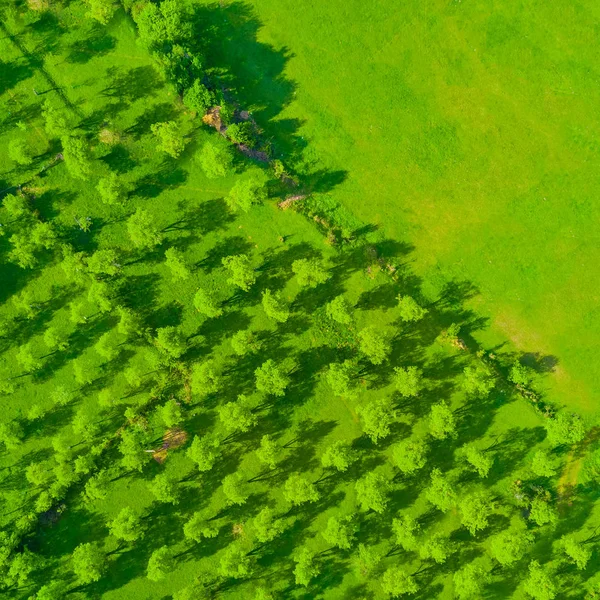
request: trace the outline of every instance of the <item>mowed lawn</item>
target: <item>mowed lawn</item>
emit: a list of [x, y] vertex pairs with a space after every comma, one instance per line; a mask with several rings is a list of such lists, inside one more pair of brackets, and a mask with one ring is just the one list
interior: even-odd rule
[[600, 55], [595, 44], [600, 25], [600, 5], [589, 0], [574, 3], [434, 1], [292, 0], [254, 0], [223, 8], [223, 16], [234, 25], [241, 6], [250, 6], [259, 43], [270, 45], [281, 61], [280, 69], [266, 62], [264, 74], [260, 72], [260, 53], [253, 55], [236, 39], [238, 77], [247, 79], [255, 99], [261, 90], [267, 109], [258, 102], [254, 114], [271, 118], [276, 103], [281, 130], [297, 126], [298, 143], [309, 142], [311, 157], [329, 169], [346, 171], [346, 180], [330, 192], [364, 221], [379, 225], [382, 234], [415, 245], [408, 258], [424, 281], [424, 290], [433, 298], [448, 278], [472, 282], [481, 293], [470, 301], [479, 314], [490, 318], [490, 327], [477, 335], [489, 347], [507, 340], [519, 351], [555, 357], [559, 361], [549, 382], [551, 399], [588, 411], [595, 410], [600, 389], [600, 362], [595, 357], [600, 330], [599, 162]]

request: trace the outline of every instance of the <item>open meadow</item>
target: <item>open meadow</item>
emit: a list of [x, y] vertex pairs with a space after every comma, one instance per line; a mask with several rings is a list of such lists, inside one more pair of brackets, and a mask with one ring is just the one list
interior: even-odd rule
[[[598, 483], [600, 460], [594, 398], [596, 365], [582, 362], [595, 341], [594, 301], [594, 176], [582, 163], [594, 160], [594, 90], [583, 95], [584, 63], [595, 59], [581, 36], [574, 40], [572, 78], [561, 82], [579, 112], [562, 107], [553, 94], [531, 103], [543, 80], [518, 76], [514, 56], [518, 25], [496, 16], [496, 40], [485, 64], [462, 50], [462, 28], [491, 44], [491, 16], [464, 3], [418, 9], [380, 3], [240, 2], [56, 2], [3, 2], [0, 52], [0, 596], [17, 600], [106, 600], [453, 599], [599, 599]], [[571, 203], [537, 202], [543, 180], [560, 196], [579, 186], [583, 194]], [[565, 166], [567, 131], [581, 146], [577, 165]], [[590, 266], [579, 282], [565, 277], [584, 252]], [[426, 61], [431, 38], [457, 49]], [[522, 9], [526, 31], [570, 25], [550, 16], [535, 29]], [[589, 245], [565, 241], [561, 232], [569, 227]], [[479, 86], [486, 96], [476, 103], [469, 91]], [[475, 104], [489, 109], [474, 122]], [[517, 113], [532, 126], [526, 136]], [[536, 154], [542, 128], [545, 153]]]

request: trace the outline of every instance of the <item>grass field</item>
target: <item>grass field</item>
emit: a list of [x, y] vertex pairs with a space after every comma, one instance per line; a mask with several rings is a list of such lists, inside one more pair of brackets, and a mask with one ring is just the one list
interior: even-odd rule
[[[507, 7], [504, 19], [463, 3], [416, 8], [284, 1], [247, 3], [189, 3], [209, 76], [262, 125], [259, 147], [288, 164], [301, 182], [298, 187], [275, 175], [274, 165], [233, 154], [233, 166], [224, 177], [208, 178], [196, 157], [207, 142], [230, 149], [227, 130], [221, 136], [188, 109], [139, 40], [134, 20], [121, 7], [105, 27], [88, 18], [86, 5], [75, 1], [39, 12], [11, 3], [1, 27], [0, 200], [0, 274], [0, 595], [18, 600], [280, 600], [381, 600], [400, 596], [405, 575], [412, 581], [411, 599], [592, 600], [600, 592], [597, 501], [600, 454], [594, 409], [594, 363], [580, 365], [597, 336], [590, 314], [594, 309], [594, 251], [588, 247], [581, 282], [569, 272], [587, 248], [564, 242], [564, 230], [593, 242], [593, 92], [582, 88], [591, 76], [581, 65], [595, 60], [584, 36], [552, 37], [552, 56], [518, 34], [556, 26], [566, 36], [570, 18]], [[46, 101], [70, 119], [69, 133], [86, 143], [90, 173], [77, 179], [65, 137], [49, 133]], [[231, 189], [258, 175], [267, 179], [265, 199], [245, 211], [232, 208]], [[186, 149], [176, 158], [162, 151], [151, 125], [175, 121]], [[14, 249], [47, 225], [55, 237], [35, 247], [33, 264], [18, 266]], [[96, 185], [111, 172], [129, 189], [123, 205], [104, 203]], [[246, 253], [254, 282], [236, 286], [222, 259]], [[257, 370], [272, 359], [287, 382], [280, 394], [258, 384]], [[130, 225], [141, 208], [160, 241], [140, 248]], [[506, 564], [494, 545], [505, 531], [522, 540], [522, 549]], [[276, 291], [291, 313], [279, 322], [267, 313], [262, 293]], [[339, 471], [322, 459], [336, 442], [342, 442], [353, 462]], [[405, 442], [422, 443], [427, 457], [412, 471], [403, 464]], [[420, 368], [423, 379], [413, 392], [397, 382], [396, 368]], [[136, 516], [133, 538], [118, 537], [113, 522], [126, 509]], [[394, 519], [414, 518], [419, 528], [413, 543], [403, 545]], [[208, 467], [190, 451], [196, 439], [211, 442], [216, 456]], [[100, 566], [83, 566], [76, 564], [78, 547], [95, 543]], [[238, 353], [232, 337], [251, 330], [262, 348]], [[183, 257], [189, 274], [179, 280], [165, 260], [173, 248]], [[302, 282], [298, 262], [313, 259], [311, 274], [326, 273], [314, 287]], [[343, 295], [351, 316], [338, 322], [325, 307]], [[12, 157], [12, 141], [22, 139], [33, 152], [29, 165]], [[198, 288], [212, 293], [218, 312], [202, 312], [195, 300]], [[384, 347], [379, 361], [363, 340], [370, 326]], [[179, 333], [181, 348], [174, 352], [160, 336], [166, 326]], [[275, 516], [266, 540], [258, 532], [265, 507]], [[290, 484], [298, 475], [313, 492], [304, 502]], [[275, 444], [274, 463], [260, 459], [265, 435]], [[350, 533], [348, 545], [327, 532], [332, 521]], [[278, 203], [301, 190], [309, 195], [281, 211]], [[310, 555], [307, 580], [299, 576], [300, 550]], [[197, 539], [185, 529], [196, 514], [204, 529]], [[584, 422], [558, 409], [563, 403], [586, 412]], [[343, 386], [330, 376], [343, 363], [350, 371]], [[157, 576], [151, 563], [164, 546], [167, 555]], [[531, 561], [540, 561], [542, 576], [532, 584]], [[10, 192], [25, 203], [21, 213], [10, 206]], [[534, 369], [513, 374], [517, 358]], [[124, 327], [125, 308], [140, 322]], [[555, 595], [536, 595], [546, 582]], [[42, 586], [52, 581], [61, 589], [53, 594]], [[566, 42], [577, 57], [567, 65]], [[436, 468], [447, 488], [434, 486]], [[376, 489], [363, 492], [372, 474]], [[558, 100], [573, 89], [568, 106]]]
[[[514, 0], [497, 5], [489, 2], [387, 2], [288, 0], [254, 0], [249, 3], [258, 41], [273, 48], [272, 54], [257, 52], [251, 36], [230, 36], [227, 51], [238, 58], [233, 66], [260, 114], [261, 102], [270, 105], [264, 116], [272, 118], [272, 101], [279, 102], [278, 125], [282, 132], [295, 131], [297, 148], [310, 141], [310, 157], [317, 156], [327, 168], [346, 172], [345, 180], [331, 194], [366, 222], [378, 225], [387, 235], [415, 246], [407, 258], [433, 298], [448, 278], [472, 283], [480, 291], [471, 304], [492, 326], [478, 336], [489, 346], [509, 341], [520, 351], [554, 357], [558, 361], [549, 392], [554, 400], [590, 412], [596, 409], [600, 390], [600, 364], [594, 357], [600, 328], [598, 316], [599, 276], [595, 266], [600, 258], [597, 239], [599, 177], [598, 170], [600, 122], [595, 108], [600, 100], [597, 86], [598, 60], [594, 46], [600, 15], [598, 5], [589, 1], [565, 4]], [[223, 11], [234, 27], [242, 9], [235, 5]], [[265, 73], [257, 74], [256, 57]]]

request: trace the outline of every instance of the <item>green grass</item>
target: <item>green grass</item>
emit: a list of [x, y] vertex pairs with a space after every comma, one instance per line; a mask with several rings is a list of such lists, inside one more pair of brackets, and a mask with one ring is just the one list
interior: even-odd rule
[[[252, 8], [259, 43], [272, 45], [279, 57], [287, 57], [282, 72], [274, 62], [263, 63], [262, 77], [256, 77], [256, 44], [242, 35], [226, 38], [225, 55], [238, 57], [233, 68], [259, 115], [273, 116], [260, 105], [269, 97], [281, 103], [272, 132], [293, 130], [297, 149], [309, 142], [308, 157], [319, 159], [325, 168], [346, 172], [346, 180], [330, 194], [366, 222], [376, 224], [388, 236], [415, 246], [407, 257], [433, 299], [448, 279], [471, 282], [480, 293], [470, 304], [490, 321], [490, 328], [477, 336], [488, 346], [509, 341], [519, 351], [554, 357], [558, 362], [549, 393], [554, 401], [592, 413], [598, 406], [600, 367], [594, 353], [599, 332], [596, 228], [600, 182], [595, 165], [598, 159], [600, 124], [595, 109], [600, 99], [593, 75], [599, 68], [593, 41], [599, 17], [597, 4], [587, 1], [565, 5], [513, 0], [502, 4], [458, 2], [371, 2], [336, 0], [327, 2], [254, 0], [244, 5]], [[222, 11], [235, 27], [239, 5]]]
[[[259, 584], [271, 589], [277, 598], [382, 599], [381, 577], [386, 568], [400, 564], [419, 579], [421, 598], [454, 598], [452, 574], [474, 558], [488, 564], [489, 537], [520, 521], [536, 533], [536, 545], [514, 569], [494, 570], [485, 597], [521, 599], [528, 561], [534, 558], [550, 567], [564, 597], [581, 599], [583, 586], [598, 571], [598, 556], [580, 573], [551, 546], [566, 531], [584, 540], [594, 535], [598, 524], [595, 484], [576, 468], [596, 442], [593, 430], [583, 444], [550, 448], [541, 413], [505, 380], [515, 353], [496, 349], [498, 360], [482, 356], [498, 369], [496, 389], [485, 399], [470, 398], [463, 389], [463, 370], [481, 359], [437, 337], [452, 323], [460, 324], [471, 350], [471, 332], [492, 344], [502, 334], [496, 326], [490, 333], [467, 305], [471, 286], [447, 285], [447, 276], [471, 279], [487, 290], [466, 267], [448, 269], [455, 252], [466, 258], [466, 249], [455, 247], [458, 229], [476, 244], [494, 240], [503, 211], [484, 194], [492, 173], [483, 164], [466, 173], [467, 188], [482, 180], [478, 203], [459, 223], [440, 215], [470, 198], [454, 184], [481, 134], [457, 123], [435, 91], [451, 87], [467, 98], [465, 78], [478, 62], [439, 51], [438, 63], [401, 51], [417, 38], [425, 48], [428, 34], [443, 40], [461, 23], [476, 33], [481, 15], [462, 15], [463, 4], [436, 9], [436, 14], [452, 11], [453, 19], [390, 11], [361, 4], [316, 5], [301, 13], [297, 4], [259, 5], [264, 25], [246, 5], [210, 6], [197, 11], [210, 74], [233, 89], [243, 107], [251, 108], [276, 153], [295, 167], [314, 202], [353, 230], [359, 227], [351, 214], [382, 225], [381, 231], [358, 230], [353, 243], [328, 245], [321, 226], [300, 212], [276, 207], [288, 190], [272, 179], [270, 199], [247, 214], [230, 213], [223, 199], [238, 179], [265, 167], [236, 157], [236, 172], [223, 179], [206, 179], [192, 155], [206, 140], [227, 143], [186, 110], [135, 39], [135, 24], [120, 10], [106, 29], [85, 19], [85, 6], [73, 3], [38, 18], [20, 6], [0, 41], [4, 72], [0, 134], [0, 190], [23, 182], [39, 220], [52, 222], [62, 242], [87, 253], [109, 248], [117, 250], [123, 273], [113, 279], [117, 302], [138, 311], [149, 336], [121, 342], [119, 357], [106, 361], [94, 347], [101, 335], [116, 328], [117, 312], [100, 313], [86, 289], [65, 279], [58, 249], [40, 253], [35, 269], [22, 270], [9, 261], [10, 237], [23, 224], [7, 222], [2, 208], [0, 316], [10, 324], [0, 340], [0, 382], [13, 381], [17, 389], [3, 398], [1, 424], [18, 418], [24, 425], [24, 442], [0, 455], [1, 528], [22, 534], [23, 545], [42, 559], [27, 582], [2, 592], [25, 600], [51, 578], [66, 581], [70, 598], [165, 600], [201, 575], [216, 576], [226, 547], [234, 543], [256, 556], [255, 576], [245, 579], [224, 578], [213, 585], [215, 598], [253, 600]], [[59, 462], [51, 438], [67, 434], [78, 457], [102, 447], [94, 471], [107, 472], [106, 498], [85, 502], [86, 474], [64, 492], [41, 521], [34, 507], [44, 489], [27, 481], [24, 470], [35, 461], [53, 470]], [[149, 433], [148, 447], [160, 449], [166, 429], [155, 409], [171, 397], [180, 401], [188, 444], [169, 452], [163, 465], [149, 458], [141, 473], [124, 468], [118, 446], [122, 428], [132, 428], [124, 411], [136, 408]], [[88, 181], [73, 180], [62, 161], [37, 174], [61, 150], [58, 141], [47, 136], [39, 110], [46, 98], [67, 109], [94, 149], [94, 174]], [[485, 489], [497, 500], [487, 529], [470, 537], [455, 508], [445, 514], [432, 509], [424, 494], [430, 468], [436, 466], [452, 477], [460, 496]], [[414, 477], [401, 477], [391, 461], [393, 444], [411, 435], [427, 439], [430, 406], [443, 399], [456, 411], [457, 437], [432, 442], [428, 468]], [[426, 537], [437, 531], [449, 535], [457, 552], [442, 566], [395, 549], [390, 522], [403, 511], [420, 519]], [[357, 551], [332, 551], [321, 535], [330, 516], [356, 515], [358, 541], [378, 550], [384, 558], [371, 577], [362, 577], [352, 565]], [[516, 503], [511, 485], [519, 478], [528, 494], [546, 488], [561, 517], [556, 526], [535, 527]], [[106, 574], [99, 582], [79, 587], [71, 568], [71, 554], [80, 543], [95, 541], [109, 554]], [[138, 206], [147, 210], [165, 234], [165, 242], [153, 252], [136, 251], [129, 240], [125, 221]], [[382, 515], [358, 509], [354, 481], [374, 469], [390, 483], [389, 506]], [[218, 416], [218, 408], [243, 393], [249, 396], [259, 422], [253, 430], [230, 439]], [[375, 445], [364, 434], [360, 408], [380, 398], [390, 398], [396, 412], [390, 435]], [[385, 328], [393, 337], [389, 361], [373, 366], [357, 353], [357, 332], [369, 325]], [[329, 364], [354, 356], [360, 368], [357, 398], [337, 398], [324, 378]], [[255, 390], [254, 370], [269, 357], [287, 370], [291, 382], [284, 398], [269, 399]], [[211, 433], [223, 439], [223, 455], [212, 470], [202, 475], [185, 453], [192, 437]], [[149, 125], [169, 118], [177, 121], [186, 135], [187, 149], [177, 161], [158, 151]], [[188, 368], [212, 358], [226, 377], [220, 392], [203, 397], [187, 389]], [[229, 286], [221, 258], [242, 252], [250, 255], [259, 277], [249, 293]], [[96, 180], [108, 166], [132, 186], [131, 196], [123, 209], [102, 204], [95, 189]], [[121, 547], [106, 526], [126, 506], [143, 515], [145, 539]], [[360, 458], [347, 472], [326, 477], [319, 460], [326, 447], [336, 439], [351, 443]], [[300, 289], [291, 268], [294, 259], [321, 256], [329, 267], [330, 280], [313, 290]], [[158, 360], [153, 342], [157, 327], [179, 326], [190, 345], [180, 361]], [[256, 540], [251, 520], [265, 504], [277, 509], [288, 527], [280, 538], [262, 547]], [[401, 399], [392, 386], [393, 366], [421, 366], [428, 384], [417, 399]], [[283, 484], [293, 472], [318, 482], [320, 501], [293, 509], [283, 496]], [[294, 550], [305, 545], [320, 555], [322, 571], [306, 589], [294, 584]], [[486, 480], [479, 480], [460, 458], [460, 446], [469, 442], [494, 453], [495, 463]], [[292, 317], [282, 325], [267, 319], [259, 301], [265, 288], [277, 289], [291, 305]], [[197, 286], [216, 287], [226, 311], [219, 319], [205, 319], [192, 306]], [[219, 528], [219, 536], [194, 545], [183, 538], [183, 524], [198, 510]], [[152, 551], [166, 544], [178, 558], [163, 582], [149, 582], [145, 571]], [[250, 481], [250, 499], [243, 507], [227, 506], [220, 481], [236, 471]], [[173, 477], [183, 497], [175, 507], [156, 501], [147, 486], [152, 477], [165, 472]], [[229, 342], [233, 333], [249, 327], [261, 335], [265, 346], [258, 356], [236, 357]], [[348, 327], [335, 326], [323, 315], [325, 303], [342, 293], [354, 308], [354, 322]], [[254, 452], [265, 433], [281, 444], [281, 467], [266, 475]], [[426, 319], [413, 325], [400, 323], [397, 294], [412, 294], [430, 309]], [[168, 247], [180, 249], [194, 269], [190, 280], [174, 283], [163, 259]], [[24, 137], [37, 151], [31, 168], [17, 167], [6, 154], [9, 140]], [[537, 449], [549, 450], [558, 467], [556, 477], [535, 478], [528, 465]], [[69, 350], [51, 355], [42, 338], [49, 325], [66, 330]], [[33, 375], [22, 371], [16, 355], [25, 343], [43, 364]], [[89, 440], [72, 428], [74, 417], [83, 414], [99, 427]], [[74, 379], [73, 360], [87, 360], [92, 382], [81, 386]], [[555, 354], [534, 327], [539, 339], [514, 343], [519, 349]], [[61, 385], [72, 394], [67, 407], [55, 408], [50, 394]], [[13, 301], [31, 291], [34, 314], [26, 319]], [[104, 127], [121, 133], [121, 142], [111, 147], [97, 142]], [[88, 320], [75, 325], [69, 317], [72, 302], [82, 302]], [[123, 372], [130, 365], [141, 368], [143, 383], [132, 388]], [[507, 153], [507, 167], [526, 170], [527, 162]], [[49, 411], [41, 420], [26, 418], [33, 404]], [[286, 51], [275, 34], [276, 27], [293, 35]], [[549, 379], [539, 372], [532, 386], [542, 392]], [[86, 233], [76, 223], [87, 216], [93, 223]], [[512, 277], [506, 260], [495, 275]], [[461, 195], [440, 200], [436, 197], [441, 189]], [[419, 60], [426, 77], [418, 78], [412, 60]], [[100, 404], [99, 393], [108, 389], [112, 402]], [[563, 470], [572, 490], [558, 487]], [[386, 262], [398, 267], [394, 278], [385, 269]], [[477, 152], [492, 163], [484, 143]], [[33, 514], [30, 527], [18, 518]], [[396, 59], [411, 73], [401, 74]]]

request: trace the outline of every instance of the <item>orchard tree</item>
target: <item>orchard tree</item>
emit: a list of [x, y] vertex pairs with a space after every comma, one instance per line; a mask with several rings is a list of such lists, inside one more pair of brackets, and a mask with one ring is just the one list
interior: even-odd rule
[[479, 359], [474, 366], [468, 366], [464, 368], [463, 375], [463, 389], [471, 396], [482, 399], [486, 398], [495, 386], [495, 377], [490, 367]]
[[355, 489], [357, 500], [363, 511], [372, 510], [377, 513], [382, 513], [387, 506], [388, 500], [389, 483], [381, 474], [371, 471], [355, 482]]
[[560, 412], [555, 417], [546, 420], [545, 425], [547, 432], [547, 438], [551, 445], [555, 447], [563, 445], [571, 445], [581, 442], [585, 436], [585, 426], [581, 417], [574, 413]]
[[197, 153], [196, 158], [206, 176], [211, 179], [224, 177], [232, 171], [233, 156], [229, 146], [222, 144], [218, 144], [208, 141], [203, 146], [201, 150]]
[[227, 206], [234, 212], [242, 211], [247, 213], [253, 205], [260, 204], [265, 200], [267, 195], [264, 177], [255, 175], [238, 180], [234, 185], [225, 199]]
[[395, 536], [396, 544], [406, 551], [413, 551], [417, 550], [419, 543], [418, 537], [420, 534], [421, 528], [418, 522], [413, 517], [408, 514], [404, 514], [399, 517], [392, 520], [392, 530]]
[[169, 503], [175, 505], [179, 503], [181, 492], [174, 480], [167, 473], [160, 473], [154, 477], [154, 478], [148, 485], [150, 491], [159, 502], [164, 503]]
[[423, 387], [423, 381], [422, 370], [415, 366], [410, 366], [408, 367], [396, 367], [394, 370], [394, 376], [393, 380], [396, 390], [404, 397], [416, 397], [420, 392]]
[[439, 510], [445, 513], [455, 507], [457, 499], [455, 491], [445, 475], [438, 468], [434, 468], [430, 475], [430, 484], [426, 490], [425, 495], [428, 501]]
[[281, 323], [285, 323], [288, 319], [290, 315], [289, 309], [285, 302], [281, 299], [279, 294], [271, 292], [271, 290], [267, 289], [262, 293], [262, 303], [263, 309], [268, 318]]
[[174, 326], [167, 326], [156, 330], [157, 335], [155, 341], [158, 349], [170, 357], [174, 359], [180, 358], [187, 350], [187, 341], [179, 329]]
[[335, 298], [327, 304], [325, 308], [327, 316], [338, 323], [345, 325], [351, 324], [353, 319], [352, 314], [352, 308], [350, 304], [344, 296], [340, 295]]
[[325, 529], [321, 532], [324, 539], [333, 546], [345, 550], [349, 550], [352, 546], [354, 542], [354, 537], [357, 531], [357, 526], [353, 514], [340, 518], [333, 516], [329, 518]]
[[405, 439], [393, 446], [392, 451], [392, 460], [395, 466], [399, 468], [402, 473], [409, 476], [414, 474], [425, 466], [428, 456], [428, 446], [426, 442], [422, 440], [417, 440]]
[[196, 292], [194, 298], [194, 306], [198, 312], [209, 318], [215, 318], [224, 314], [219, 302], [215, 298], [213, 292], [202, 288], [199, 288]]
[[320, 572], [320, 567], [316, 561], [314, 553], [310, 551], [306, 546], [294, 553], [294, 560], [296, 564], [294, 571], [295, 583], [304, 587], [307, 587], [312, 579], [318, 576]]
[[447, 536], [441, 533], [434, 533], [422, 542], [419, 545], [419, 555], [422, 560], [432, 560], [439, 564], [444, 564], [449, 556], [450, 556], [454, 549], [453, 545]]
[[234, 334], [230, 340], [232, 348], [238, 356], [244, 356], [257, 353], [262, 347], [262, 343], [255, 332], [249, 330], [241, 330]]
[[96, 189], [103, 203], [110, 205], [124, 205], [127, 199], [129, 187], [115, 172], [111, 172], [108, 176], [101, 178], [97, 184]]
[[307, 478], [299, 474], [295, 473], [290, 476], [285, 483], [283, 493], [285, 500], [289, 502], [294, 506], [298, 506], [305, 503], [318, 501], [320, 496], [318, 491], [314, 484], [310, 483]]
[[346, 472], [352, 463], [356, 461], [357, 457], [355, 453], [346, 442], [338, 440], [330, 444], [325, 450], [321, 458], [321, 463], [324, 468], [332, 468], [340, 472]]
[[183, 253], [175, 248], [171, 247], [165, 251], [165, 264], [171, 273], [173, 281], [185, 280], [189, 279], [191, 275], [189, 266]]
[[203, 437], [194, 436], [192, 443], [188, 449], [186, 454], [197, 466], [200, 472], [205, 472], [210, 471], [213, 467], [216, 461], [220, 456], [220, 445], [216, 437], [206, 435]]
[[374, 365], [379, 365], [386, 361], [391, 349], [387, 334], [383, 331], [373, 326], [369, 326], [359, 331], [359, 344], [360, 352]]
[[296, 281], [300, 287], [314, 288], [321, 284], [325, 283], [330, 277], [330, 276], [322, 260], [314, 258], [312, 259], [298, 259], [292, 263], [292, 270], [296, 277]]
[[126, 224], [129, 237], [136, 248], [150, 250], [161, 244], [164, 238], [163, 234], [159, 230], [149, 212], [139, 207], [135, 211], [128, 219]]
[[428, 311], [420, 306], [411, 296], [405, 295], [407, 296], [398, 296], [398, 306], [401, 320], [406, 323], [418, 322], [424, 318]]
[[213, 538], [217, 536], [219, 530], [204, 519], [201, 512], [195, 512], [189, 520], [184, 525], [183, 532], [186, 539], [199, 543], [204, 538]]
[[491, 538], [489, 548], [490, 554], [500, 565], [509, 567], [521, 560], [526, 553], [533, 544], [534, 540], [534, 535], [523, 526], [514, 526], [499, 533]]
[[286, 388], [291, 380], [271, 358], [255, 370], [256, 388], [260, 391], [268, 395], [279, 396], [284, 396]]
[[592, 551], [581, 543], [577, 541], [575, 534], [569, 534], [561, 537], [559, 542], [559, 546], [567, 557], [575, 564], [578, 570], [581, 570], [585, 569], [592, 555]]
[[105, 555], [96, 543], [85, 543], [77, 546], [73, 552], [72, 557], [72, 568], [80, 584], [88, 584], [100, 580], [105, 569]]
[[462, 600], [478, 600], [483, 597], [484, 586], [489, 581], [489, 576], [485, 569], [481, 565], [474, 561], [466, 565], [462, 568], [454, 573], [453, 578], [454, 589], [456, 597]]
[[342, 363], [331, 363], [326, 374], [326, 379], [332, 390], [335, 395], [351, 399], [355, 398], [357, 394], [356, 386], [354, 381], [358, 376], [356, 365], [352, 360], [346, 360]]
[[494, 504], [489, 495], [485, 492], [481, 491], [466, 495], [459, 503], [459, 509], [461, 517], [461, 524], [468, 529], [471, 535], [475, 535], [478, 531], [485, 529], [489, 523], [489, 518], [495, 508]]
[[165, 545], [153, 551], [149, 559], [147, 567], [147, 578], [151, 581], [156, 582], [164, 580], [168, 574], [173, 570], [174, 562], [172, 551]]
[[391, 400], [388, 398], [383, 398], [372, 401], [360, 409], [359, 413], [361, 417], [363, 432], [371, 439], [373, 443], [377, 444], [379, 440], [389, 436], [391, 432], [390, 426], [394, 423], [396, 416]]
[[276, 442], [272, 440], [270, 435], [267, 434], [262, 436], [259, 448], [256, 449], [255, 453], [260, 462], [272, 469], [276, 468], [278, 463], [281, 459], [281, 448]]
[[247, 483], [244, 481], [244, 477], [238, 472], [225, 476], [222, 482], [223, 492], [227, 500], [227, 505], [237, 505], [239, 506], [245, 504], [249, 496], [248, 487]]
[[140, 517], [131, 507], [124, 507], [113, 520], [109, 522], [108, 527], [111, 534], [116, 538], [121, 541], [133, 543], [144, 536], [144, 531]]
[[550, 575], [548, 569], [540, 564], [537, 560], [532, 560], [529, 565], [529, 575], [525, 581], [524, 588], [525, 592], [535, 600], [553, 600], [557, 594], [556, 586]]
[[254, 518], [252, 523], [254, 532], [259, 542], [265, 544], [275, 539], [285, 531], [285, 525], [282, 519], [277, 517], [275, 511], [268, 507], [264, 507]]
[[404, 569], [398, 566], [391, 566], [384, 573], [381, 582], [382, 588], [385, 594], [390, 597], [395, 598], [408, 594], [414, 594], [418, 592], [419, 588], [416, 582], [412, 576], [406, 573]]
[[219, 418], [224, 427], [231, 433], [238, 432], [243, 433], [248, 431], [257, 424], [257, 417], [253, 413], [247, 397], [243, 395], [239, 395], [236, 401], [227, 403], [218, 407]]
[[227, 281], [231, 284], [245, 291], [249, 290], [251, 286], [255, 283], [257, 276], [254, 268], [252, 267], [250, 257], [244, 254], [240, 254], [226, 257], [222, 259], [223, 266], [230, 272], [230, 276]]
[[494, 461], [493, 456], [490, 455], [476, 448], [476, 446], [472, 444], [467, 444], [462, 447], [462, 453], [465, 459], [473, 469], [477, 472], [479, 476], [483, 478], [487, 477]]
[[447, 403], [444, 400], [431, 407], [428, 422], [430, 435], [436, 439], [440, 440], [456, 436], [456, 425], [454, 415]]
[[158, 147], [167, 154], [176, 159], [181, 155], [185, 147], [185, 143], [183, 135], [176, 121], [169, 121], [152, 124], [150, 128], [158, 143]]
[[224, 577], [236, 579], [243, 579], [250, 576], [253, 570], [253, 561], [252, 556], [247, 553], [239, 543], [234, 543], [229, 545], [221, 557], [220, 562], [220, 574]]

